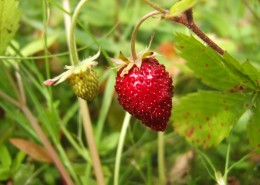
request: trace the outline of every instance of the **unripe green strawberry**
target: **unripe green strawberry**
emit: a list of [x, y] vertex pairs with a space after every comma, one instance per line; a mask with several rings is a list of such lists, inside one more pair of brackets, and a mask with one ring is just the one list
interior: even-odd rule
[[91, 70], [92, 69], [88, 69], [84, 72], [73, 74], [67, 78], [68, 83], [69, 83], [72, 88], [73, 91], [76, 95], [77, 96], [88, 101], [92, 101], [98, 95], [99, 85], [98, 77], [95, 71]]
[[100, 50], [97, 54], [82, 61], [77, 65], [69, 66], [65, 66], [66, 71], [59, 75], [51, 79], [49, 79], [43, 82], [43, 84], [48, 86], [55, 85], [56, 85], [66, 80], [67, 80], [76, 96], [77, 96], [88, 101], [92, 101], [96, 97], [98, 93], [99, 85], [98, 77], [96, 73], [93, 69], [93, 67], [98, 63], [94, 60], [97, 59], [100, 53]]

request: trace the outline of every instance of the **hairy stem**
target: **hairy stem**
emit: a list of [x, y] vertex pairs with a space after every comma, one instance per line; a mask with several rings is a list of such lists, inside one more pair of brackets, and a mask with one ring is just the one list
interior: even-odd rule
[[150, 17], [154, 16], [155, 15], [160, 14], [162, 13], [158, 11], [155, 11], [151, 12], [142, 17], [138, 23], [136, 24], [132, 33], [131, 42], [131, 51], [134, 62], [137, 58], [137, 56], [135, 48], [136, 35], [139, 28], [144, 21]]

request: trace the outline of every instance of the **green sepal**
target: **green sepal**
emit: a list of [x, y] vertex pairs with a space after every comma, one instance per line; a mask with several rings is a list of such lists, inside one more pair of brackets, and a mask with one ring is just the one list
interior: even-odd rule
[[178, 2], [173, 5], [170, 9], [170, 16], [177, 16], [189, 9], [193, 7], [197, 2], [197, 0], [182, 0]]

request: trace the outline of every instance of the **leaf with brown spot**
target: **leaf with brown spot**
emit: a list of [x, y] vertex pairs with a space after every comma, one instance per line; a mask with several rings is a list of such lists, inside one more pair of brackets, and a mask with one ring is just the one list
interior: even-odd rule
[[11, 138], [9, 141], [15, 146], [22, 151], [28, 155], [35, 160], [42, 162], [48, 163], [52, 163], [52, 160], [48, 153], [46, 149], [39, 145], [31, 141], [23, 139], [17, 138]]
[[[228, 136], [233, 125], [235, 124], [246, 109], [246, 104], [252, 99], [246, 97], [241, 94], [229, 93], [224, 93], [212, 91], [200, 91], [197, 93], [190, 94], [185, 97], [181, 98], [179, 103], [175, 107], [173, 110], [173, 115], [172, 117], [174, 126], [176, 131], [182, 135], [189, 141], [197, 145], [201, 145], [205, 147], [210, 147], [210, 146], [219, 144], [224, 138]], [[187, 117], [187, 111], [190, 114]], [[185, 124], [188, 120], [189, 124]]]

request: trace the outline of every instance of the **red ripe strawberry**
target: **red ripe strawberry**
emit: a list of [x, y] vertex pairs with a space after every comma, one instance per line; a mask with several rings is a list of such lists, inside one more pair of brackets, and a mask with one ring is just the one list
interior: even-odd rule
[[171, 115], [172, 103], [173, 89], [172, 80], [168, 73], [165, 69], [164, 65], [159, 64], [157, 60], [151, 56], [147, 58], [143, 58], [140, 67], [134, 64], [129, 70], [126, 74], [121, 72], [128, 66], [126, 66], [120, 69], [117, 74], [116, 80], [115, 89], [118, 94], [118, 100], [125, 110], [129, 112], [131, 115], [140, 120], [147, 126], [156, 131], [164, 131]]

